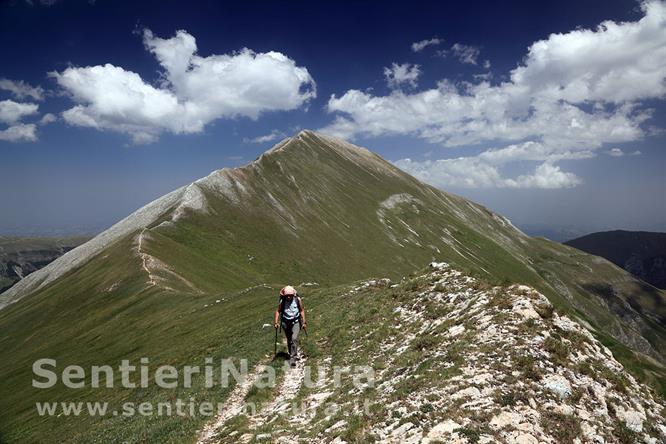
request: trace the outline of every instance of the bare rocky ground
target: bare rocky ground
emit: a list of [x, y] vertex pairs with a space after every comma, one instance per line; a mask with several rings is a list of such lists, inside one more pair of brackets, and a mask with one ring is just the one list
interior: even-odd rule
[[[235, 408], [238, 421], [230, 421], [232, 414], [208, 431], [207, 442], [271, 442], [500, 443], [538, 444], [543, 443], [641, 443], [654, 444], [666, 442], [666, 408], [663, 401], [648, 387], [637, 382], [599, 341], [581, 324], [557, 313], [543, 295], [528, 286], [490, 287], [453, 269], [444, 263], [433, 263], [425, 274], [394, 284], [387, 280], [366, 281], [347, 289], [343, 296], [351, 302], [360, 298], [385, 298], [384, 309], [391, 313], [385, 324], [368, 330], [353, 325], [355, 336], [344, 353], [331, 356], [322, 354], [307, 361], [311, 368], [319, 366], [318, 375], [336, 365], [370, 364], [375, 370], [374, 383], [354, 384], [349, 380], [337, 385], [330, 376], [317, 385], [303, 383], [304, 379], [317, 380], [306, 373], [305, 362], [286, 372], [280, 386], [257, 413], [247, 415]], [[323, 348], [329, 339], [322, 337], [317, 345]], [[300, 410], [290, 408], [289, 402], [300, 405]]]

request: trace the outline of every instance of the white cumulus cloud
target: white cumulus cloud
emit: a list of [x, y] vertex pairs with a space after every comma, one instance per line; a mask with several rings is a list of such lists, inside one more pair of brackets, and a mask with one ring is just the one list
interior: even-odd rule
[[389, 87], [393, 89], [398, 88], [405, 84], [414, 88], [417, 86], [418, 79], [421, 73], [419, 65], [413, 65], [409, 63], [400, 64], [392, 63], [392, 67], [384, 67], [384, 76]]
[[570, 188], [582, 183], [582, 180], [572, 173], [562, 171], [559, 166], [551, 164], [550, 162], [546, 162], [539, 165], [532, 174], [518, 176], [517, 180], [507, 179], [507, 186], [515, 188], [538, 188], [547, 189]]
[[44, 89], [38, 86], [34, 87], [21, 80], [12, 80], [4, 78], [0, 78], [0, 89], [11, 92], [14, 97], [20, 100], [26, 98], [31, 98], [35, 100], [40, 101], [44, 99]]
[[40, 126], [41, 125], [47, 125], [56, 121], [57, 121], [57, 116], [51, 113], [45, 113], [39, 121]]
[[424, 49], [429, 46], [434, 46], [438, 45], [444, 41], [439, 38], [435, 37], [434, 37], [430, 39], [427, 39], [412, 43], [411, 48], [413, 52], [420, 52]]
[[[478, 77], [475, 82], [452, 82], [443, 78], [435, 88], [407, 93], [398, 89], [384, 96], [358, 90], [349, 90], [340, 96], [331, 95], [326, 109], [335, 115], [334, 120], [321, 131], [345, 138], [391, 135], [412, 135], [450, 148], [491, 142], [499, 147], [474, 157], [419, 163], [406, 160], [398, 165], [409, 166], [423, 176], [439, 170], [440, 183], [454, 184], [449, 179], [455, 177], [465, 186], [541, 187], [570, 186], [580, 182], [553, 164], [560, 159], [591, 158], [603, 145], [640, 140], [648, 134], [642, 126], [651, 116], [651, 110], [641, 103], [645, 99], [663, 99], [666, 95], [666, 3], [654, 0], [642, 4], [643, 18], [634, 22], [604, 22], [595, 29], [579, 29], [566, 33], [554, 34], [531, 45], [523, 62], [511, 72], [508, 81], [491, 84], [488, 77]], [[508, 179], [502, 177], [497, 166], [503, 162], [526, 161], [541, 162], [532, 175]], [[453, 53], [472, 64], [477, 62], [478, 54], [461, 44]], [[453, 173], [460, 170], [469, 171], [468, 179]]]
[[640, 155], [642, 151], [636, 150], [632, 152], [626, 152], [620, 148], [614, 147], [607, 151], [606, 154], [613, 157], [634, 156]]
[[589, 101], [597, 101], [617, 103], [647, 98], [664, 97], [666, 90], [664, 79], [666, 67], [666, 5], [660, 1], [653, 1], [642, 4], [645, 16], [637, 22], [618, 23], [611, 21], [603, 21], [596, 30], [581, 29], [562, 34], [551, 34], [548, 39], [536, 42], [530, 47], [524, 65], [517, 68], [511, 73], [512, 83], [526, 87], [529, 93], [537, 93], [541, 96], [578, 103]]
[[[519, 145], [513, 145], [503, 149], [486, 151], [476, 156], [448, 159], [417, 161], [409, 159], [402, 159], [394, 162], [397, 166], [422, 180], [437, 186], [446, 187], [452, 186], [466, 188], [534, 188], [549, 189], [573, 187], [582, 183], [581, 179], [572, 173], [565, 172], [552, 162], [562, 159], [578, 159], [592, 156], [592, 153], [579, 153], [573, 152], [563, 155], [549, 156], [548, 149], [541, 145], [529, 142]], [[540, 162], [532, 173], [512, 178], [505, 177], [500, 170], [503, 165], [516, 160], [531, 160]]]
[[460, 44], [462, 43], [456, 43], [450, 48], [456, 58], [462, 63], [467, 64], [472, 64], [476, 66], [478, 57], [480, 54], [480, 48], [475, 46]]
[[162, 68], [160, 85], [155, 86], [145, 81], [139, 74], [111, 64], [82, 67], [72, 67], [51, 74], [77, 104], [63, 113], [64, 120], [69, 124], [125, 133], [130, 135], [135, 143], [153, 143], [163, 131], [178, 134], [201, 132], [207, 124], [217, 119], [241, 117], [256, 119], [264, 112], [293, 110], [299, 108], [316, 96], [315, 83], [306, 68], [297, 66], [293, 60], [279, 52], [258, 53], [246, 48], [230, 54], [198, 56], [195, 38], [182, 29], [173, 37], [166, 39], [158, 38], [149, 30], [145, 30], [143, 36], [144, 45], [156, 58]]
[[31, 103], [22, 103], [11, 100], [0, 101], [0, 122], [8, 124], [12, 124], [17, 122], [25, 116], [36, 114], [38, 111], [39, 106]]
[[38, 140], [35, 124], [29, 124], [17, 123], [17, 124], [10, 126], [4, 130], [0, 130], [0, 140], [4, 141], [13, 142], [33, 142]]
[[273, 141], [287, 137], [284, 132], [277, 130], [272, 130], [270, 133], [252, 138], [248, 138], [244, 139], [244, 143], [264, 143]]
[[38, 140], [37, 133], [37, 125], [33, 123], [26, 124], [20, 121], [25, 117], [34, 115], [38, 113], [39, 105], [31, 103], [16, 102], [12, 100], [4, 100], [0, 102], [0, 123], [7, 124], [6, 128], [0, 130], [0, 141], [15, 142], [33, 142]]

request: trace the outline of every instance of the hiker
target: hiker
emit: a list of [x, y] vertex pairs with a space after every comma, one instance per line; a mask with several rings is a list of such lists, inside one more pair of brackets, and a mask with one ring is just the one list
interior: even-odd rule
[[296, 360], [299, 360], [298, 351], [298, 336], [301, 328], [306, 328], [305, 313], [301, 299], [298, 295], [294, 287], [288, 285], [280, 290], [280, 298], [274, 318], [274, 328], [276, 329], [281, 325], [285, 333], [288, 344], [289, 362], [292, 367], [296, 365]]

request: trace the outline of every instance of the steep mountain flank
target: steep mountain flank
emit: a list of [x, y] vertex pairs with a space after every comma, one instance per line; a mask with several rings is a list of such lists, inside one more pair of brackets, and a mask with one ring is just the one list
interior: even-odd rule
[[[0, 429], [13, 438], [34, 435], [37, 441], [55, 429], [64, 442], [80, 441], [79, 435], [103, 441], [107, 430], [120, 440], [136, 439], [174, 441], [197, 436], [203, 424], [201, 419], [178, 420], [171, 418], [133, 419], [101, 417], [60, 420], [35, 417], [32, 405], [46, 395], [30, 388], [32, 362], [46, 356], [67, 363], [94, 365], [150, 355], [151, 363], [185, 364], [208, 355], [245, 356], [256, 365], [265, 363], [266, 333], [258, 327], [269, 321], [275, 306], [275, 290], [285, 283], [317, 282], [311, 293], [323, 295], [334, 287], [375, 275], [397, 280], [433, 260], [444, 261], [476, 281], [507, 287], [513, 283], [530, 286], [545, 296], [559, 312], [589, 330], [637, 378], [664, 390], [666, 338], [664, 292], [649, 286], [609, 262], [567, 246], [526, 236], [505, 218], [477, 204], [422, 183], [370, 151], [330, 137], [307, 131], [286, 139], [245, 167], [216, 171], [149, 204], [86, 243], [69, 252], [0, 295], [0, 389], [7, 394], [0, 399]], [[117, 390], [103, 393], [112, 401], [142, 397], [157, 399], [167, 396], [158, 391]], [[194, 387], [177, 394], [225, 399], [233, 389], [210, 392]], [[334, 318], [321, 318], [320, 331], [336, 336], [350, 334], [325, 328]], [[53, 390], [53, 397], [71, 397], [73, 392]], [[99, 393], [80, 390], [75, 396], [89, 398]], [[313, 308], [324, 311], [327, 304], [322, 300]]]
[[[383, 268], [396, 276], [418, 268], [419, 264], [438, 256], [490, 279], [509, 280], [536, 285], [558, 304], [572, 307], [625, 345], [662, 360], [658, 351], [665, 343], [663, 294], [644, 287], [640, 281], [589, 256], [548, 241], [527, 237], [504, 218], [477, 204], [423, 184], [368, 150], [306, 130], [280, 143], [246, 167], [220, 170], [158, 199], [25, 280], [0, 297], [0, 307], [45, 287], [71, 271], [79, 268], [111, 246], [129, 237], [136, 246], [140, 237], [145, 240], [142, 252], [134, 251], [144, 265], [153, 263], [154, 273], [141, 266], [149, 283], [162, 282], [159, 288], [171, 291], [202, 292], [242, 288], [261, 282], [300, 279], [304, 272], [312, 279], [331, 285], [371, 275]], [[652, 323], [661, 327], [655, 332]]]
[[627, 271], [636, 277], [660, 289], [666, 289], [666, 233], [616, 230], [606, 232], [594, 233], [565, 242], [565, 244], [578, 249], [604, 258]]

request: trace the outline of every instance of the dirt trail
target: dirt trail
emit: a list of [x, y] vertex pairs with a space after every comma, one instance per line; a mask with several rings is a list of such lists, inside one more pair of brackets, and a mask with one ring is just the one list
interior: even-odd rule
[[236, 386], [225, 403], [225, 408], [223, 412], [215, 418], [215, 420], [205, 426], [202, 430], [197, 440], [197, 444], [208, 444], [214, 441], [218, 431], [227, 421], [241, 413], [245, 404], [245, 399], [250, 389], [261, 375], [264, 373], [266, 367], [263, 363], [256, 366], [253, 372], [249, 374], [244, 381]]
[[[289, 409], [293, 400], [302, 386], [305, 376], [306, 358], [304, 357], [293, 367], [285, 368], [285, 374], [274, 397], [267, 402], [256, 414], [249, 417], [251, 428], [254, 429], [260, 425], [274, 421], [282, 413]], [[210, 444], [215, 442], [219, 431], [230, 419], [244, 413], [245, 399], [250, 389], [266, 370], [266, 364], [258, 364], [241, 384], [236, 386], [225, 403], [224, 411], [202, 429], [197, 440], [197, 444]]]
[[[203, 293], [193, 283], [177, 273], [165, 263], [157, 258], [143, 251], [144, 241], [150, 241], [150, 229], [144, 228], [136, 239], [136, 251], [142, 262], [142, 267], [148, 277], [148, 285], [152, 287], [158, 286], [164, 290], [171, 291], [175, 290], [163, 283], [168, 282], [164, 275], [170, 276], [174, 278], [196, 293]], [[163, 273], [161, 277], [157, 272]]]
[[296, 366], [286, 369], [284, 377], [279, 387], [277, 394], [255, 415], [250, 418], [252, 429], [259, 425], [269, 423], [276, 419], [279, 414], [284, 412], [291, 407], [291, 403], [300, 389], [303, 383], [305, 375], [305, 368], [307, 359], [304, 357], [298, 361]]
[[147, 265], [150, 259], [150, 256], [142, 251], [143, 242], [144, 236], [146, 229], [144, 228], [138, 236], [137, 249], [138, 254], [142, 261], [142, 268], [146, 273], [149, 279], [148, 284], [152, 286], [158, 285], [153, 275], [149, 269]]

